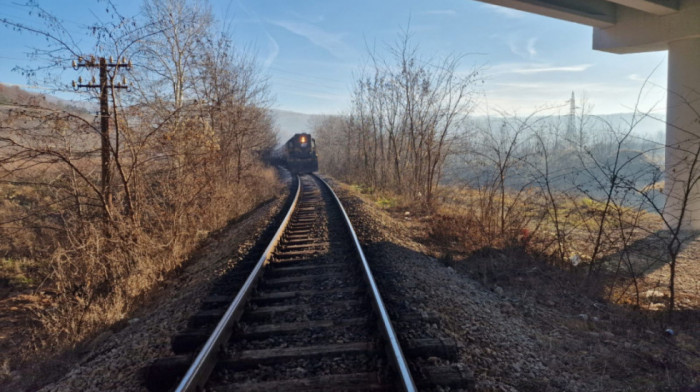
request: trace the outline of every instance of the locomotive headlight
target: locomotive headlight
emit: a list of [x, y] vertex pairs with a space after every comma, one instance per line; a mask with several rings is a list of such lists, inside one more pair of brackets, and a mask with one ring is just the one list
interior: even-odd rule
[[300, 143], [306, 143], [306, 138], [305, 136], [301, 136], [300, 139]]

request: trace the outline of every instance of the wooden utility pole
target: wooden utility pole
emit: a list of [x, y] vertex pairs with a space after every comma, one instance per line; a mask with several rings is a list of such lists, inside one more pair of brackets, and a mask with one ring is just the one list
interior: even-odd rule
[[111, 56], [108, 63], [105, 57], [100, 57], [97, 62], [94, 56], [90, 56], [88, 60], [79, 56], [78, 63], [73, 60], [73, 68], [77, 70], [82, 67], [89, 68], [99, 68], [99, 84], [96, 84], [93, 76], [91, 83], [83, 84], [80, 77], [77, 84], [74, 80], [72, 84], [75, 91], [79, 88], [100, 88], [101, 144], [101, 190], [105, 212], [105, 218], [107, 218], [112, 206], [111, 185], [111, 172], [110, 168], [111, 160], [111, 146], [109, 128], [110, 113], [109, 112], [109, 98], [108, 89], [127, 89], [128, 86], [125, 79], [117, 84], [110, 83], [108, 72], [109, 69], [124, 68], [130, 69], [132, 64], [124, 59], [115, 63]]

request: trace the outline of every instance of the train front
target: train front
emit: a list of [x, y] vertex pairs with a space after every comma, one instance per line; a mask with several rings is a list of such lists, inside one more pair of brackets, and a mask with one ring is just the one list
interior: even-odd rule
[[301, 134], [296, 134], [288, 141], [286, 146], [287, 150], [287, 165], [289, 170], [293, 173], [297, 173], [301, 174], [306, 173], [310, 173], [318, 170], [318, 163], [316, 151], [315, 140], [307, 133], [299, 133]]

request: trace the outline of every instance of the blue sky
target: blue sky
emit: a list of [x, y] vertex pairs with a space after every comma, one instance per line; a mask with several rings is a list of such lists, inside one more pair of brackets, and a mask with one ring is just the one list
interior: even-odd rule
[[[641, 109], [662, 112], [665, 106], [666, 52], [619, 55], [591, 50], [592, 28], [469, 0], [422, 1], [418, 0], [354, 1], [313, 0], [303, 1], [265, 0], [211, 0], [212, 9], [219, 20], [227, 24], [236, 44], [254, 51], [269, 80], [275, 108], [306, 113], [342, 113], [349, 109], [353, 82], [367, 62], [368, 46], [383, 54], [409, 24], [413, 42], [419, 46], [424, 56], [436, 58], [452, 54], [462, 55], [462, 71], [467, 72], [476, 67], [481, 68], [485, 83], [478, 86], [481, 96], [478, 113], [500, 110], [525, 114], [542, 107], [554, 107], [553, 111], [568, 112], [566, 102], [574, 90], [579, 104], [584, 97], [595, 114], [631, 112], [647, 76], [650, 81], [642, 92]], [[94, 0], [38, 0], [44, 7], [57, 15], [76, 39], [87, 44], [85, 26], [96, 17], [104, 18], [104, 3]], [[0, 38], [3, 49], [0, 55], [0, 83], [25, 84], [26, 80], [11, 68], [26, 61], [26, 54], [32, 46], [43, 45], [36, 38], [0, 27]], [[25, 0], [0, 0], [0, 17], [35, 24], [35, 19], [19, 6]], [[140, 1], [117, 1], [118, 7], [125, 16], [140, 13]], [[71, 69], [63, 73], [68, 85], [75, 72]]]

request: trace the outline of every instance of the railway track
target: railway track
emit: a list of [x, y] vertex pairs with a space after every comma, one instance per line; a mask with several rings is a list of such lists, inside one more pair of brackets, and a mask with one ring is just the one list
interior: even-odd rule
[[[242, 390], [256, 391], [303, 390], [416, 390], [407, 365], [366, 261], [346, 215], [332, 191], [317, 177], [303, 176], [291, 209], [264, 255], [260, 258], [236, 296], [223, 313], [221, 307], [203, 311], [213, 318], [221, 318], [178, 385], [176, 391], [208, 390], [219, 391]], [[202, 343], [205, 334], [195, 330], [173, 338], [173, 349], [182, 353]], [[190, 324], [196, 328], [208, 323], [201, 321]], [[198, 319], [207, 319], [206, 315], [200, 312]]]
[[[146, 370], [146, 386], [152, 391], [171, 390], [177, 381], [177, 391], [245, 391], [350, 390], [415, 391], [416, 386], [372, 274], [347, 216], [332, 190], [318, 177], [306, 175], [300, 178], [296, 193], [284, 218], [263, 253], [254, 260], [243, 260], [237, 268], [216, 286], [216, 291], [205, 300], [202, 310], [191, 318], [188, 330], [172, 338], [172, 348], [177, 356], [158, 360]], [[422, 390], [437, 385], [464, 386], [465, 379], [459, 370], [449, 366], [424, 366], [426, 358], [456, 359], [456, 347], [442, 339], [404, 339]], [[399, 325], [419, 325], [421, 321], [408, 316], [399, 321]]]

